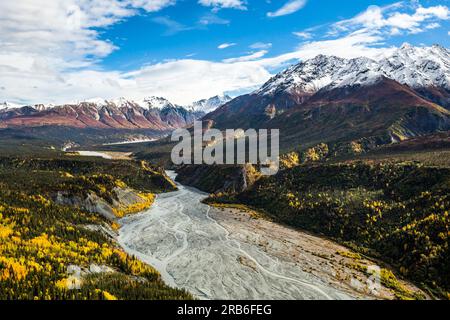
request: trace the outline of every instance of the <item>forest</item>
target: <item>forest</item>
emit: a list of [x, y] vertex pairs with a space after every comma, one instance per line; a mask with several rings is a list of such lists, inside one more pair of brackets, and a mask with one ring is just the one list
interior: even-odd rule
[[[104, 161], [100, 159], [76, 157], [63, 157], [54, 159], [19, 157], [0, 157], [0, 300], [14, 300], [18, 299], [35, 300], [75, 299], [79, 300], [90, 299], [110, 300], [123, 299], [192, 299], [191, 295], [183, 290], [171, 288], [164, 284], [158, 272], [152, 267], [141, 262], [120, 249], [110, 234], [120, 226], [116, 222], [109, 220], [96, 213], [91, 213], [75, 207], [58, 205], [54, 200], [54, 192], [62, 191], [74, 196], [82, 197], [91, 192], [108, 202], [114, 201], [116, 187], [131, 187], [139, 190], [145, 199], [144, 203], [149, 206], [153, 202], [154, 194], [175, 189], [173, 184], [160, 169], [141, 161]], [[129, 212], [121, 212], [118, 216], [140, 210], [143, 208], [130, 208]]]
[[435, 297], [450, 298], [450, 252], [449, 248], [450, 230], [450, 171], [448, 167], [429, 166], [417, 161], [401, 161], [397, 159], [388, 160], [355, 160], [336, 163], [310, 163], [283, 170], [278, 175], [260, 179], [251, 187], [240, 193], [219, 192], [209, 197], [206, 202], [212, 204], [243, 204], [262, 212], [269, 218], [275, 221], [328, 237], [338, 241], [365, 255], [377, 258], [396, 268], [399, 275], [412, 280]]

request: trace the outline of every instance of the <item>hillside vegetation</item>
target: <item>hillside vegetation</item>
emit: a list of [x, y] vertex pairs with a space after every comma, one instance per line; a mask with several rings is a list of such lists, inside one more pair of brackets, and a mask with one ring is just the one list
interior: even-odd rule
[[[92, 192], [107, 203], [112, 203], [117, 195], [115, 189], [135, 188], [143, 192], [146, 198], [145, 205], [150, 205], [153, 200], [153, 193], [173, 190], [174, 187], [161, 171], [142, 162], [122, 161], [105, 161], [98, 159], [67, 158], [55, 160], [16, 158], [0, 158], [0, 299], [192, 299], [191, 295], [184, 291], [168, 287], [162, 281], [159, 273], [153, 268], [128, 255], [118, 247], [114, 240], [114, 231], [120, 226], [115, 222], [108, 220], [99, 214], [86, 212], [75, 207], [58, 205], [53, 199], [55, 192], [64, 192], [73, 197], [83, 197]], [[118, 212], [118, 216], [139, 210], [129, 207], [127, 212]]]
[[429, 167], [416, 162], [372, 161], [367, 160], [330, 164], [315, 164], [299, 166], [284, 170], [275, 176], [261, 179], [251, 188], [237, 195], [218, 193], [206, 200], [211, 203], [241, 203], [261, 210], [276, 221], [328, 236], [348, 245], [365, 254], [377, 257], [395, 266], [402, 275], [428, 288], [435, 294], [442, 297], [450, 297], [450, 252], [449, 248], [450, 228], [450, 169], [445, 167]]

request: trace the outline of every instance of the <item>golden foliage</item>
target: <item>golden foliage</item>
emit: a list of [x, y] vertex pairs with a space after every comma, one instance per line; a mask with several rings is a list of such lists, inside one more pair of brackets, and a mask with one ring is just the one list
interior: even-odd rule
[[117, 297], [116, 297], [108, 292], [106, 291], [102, 291], [103, 296], [105, 300], [118, 300]]
[[138, 195], [139, 197], [142, 201], [131, 204], [125, 207], [115, 208], [113, 210], [115, 216], [119, 218], [121, 218], [127, 215], [132, 214], [138, 213], [150, 208], [154, 201], [155, 197], [155, 195], [151, 193], [139, 193]]

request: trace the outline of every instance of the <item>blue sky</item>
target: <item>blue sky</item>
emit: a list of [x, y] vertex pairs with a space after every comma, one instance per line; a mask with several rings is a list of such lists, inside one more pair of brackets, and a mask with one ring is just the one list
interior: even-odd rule
[[[250, 47], [256, 43], [272, 43], [267, 56], [275, 56], [294, 50], [302, 40], [317, 40], [326, 39], [327, 26], [341, 20], [352, 18], [372, 5], [385, 6], [396, 2], [387, 0], [381, 1], [360, 0], [351, 1], [351, 5], [343, 5], [342, 1], [330, 0], [309, 0], [303, 8], [291, 14], [278, 17], [270, 17], [266, 15], [280, 8], [287, 0], [275, 1], [251, 0], [247, 1], [247, 10], [223, 9], [215, 13], [211, 12], [211, 8], [199, 5], [196, 1], [185, 0], [155, 13], [143, 13], [116, 25], [102, 33], [102, 38], [111, 40], [120, 47], [103, 61], [102, 65], [109, 69], [131, 70], [147, 63], [153, 63], [171, 59], [191, 58], [218, 61], [258, 51]], [[399, 45], [406, 41], [419, 45], [438, 43], [448, 46], [450, 39], [448, 33], [449, 25], [447, 21], [440, 23], [443, 27], [418, 34], [405, 34], [401, 37], [391, 37], [385, 41], [386, 45]], [[311, 34], [313, 38], [305, 39], [297, 36], [293, 33], [324, 25]], [[447, 1], [422, 1], [423, 5], [432, 6], [442, 4]], [[236, 44], [224, 50], [218, 50], [218, 46], [224, 43]], [[205, 25], [202, 21], [209, 21], [210, 25]]]
[[194, 100], [225, 93], [236, 95], [254, 90], [274, 74], [291, 64], [321, 54], [330, 54], [346, 57], [366, 56], [376, 59], [389, 53], [404, 42], [419, 46], [437, 43], [449, 48], [450, 32], [449, 0], [356, 1], [315, 0], [50, 0], [45, 2], [45, 7], [33, 0], [0, 1], [0, 99], [18, 103], [64, 103], [96, 98], [114, 98], [121, 96], [138, 100], [151, 95], [164, 96], [177, 103], [186, 104]]

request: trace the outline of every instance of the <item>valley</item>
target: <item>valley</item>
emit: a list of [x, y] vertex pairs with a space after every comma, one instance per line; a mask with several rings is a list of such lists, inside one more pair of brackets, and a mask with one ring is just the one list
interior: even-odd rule
[[[141, 214], [126, 217], [121, 220], [118, 241], [128, 253], [155, 267], [161, 274], [164, 281], [170, 285], [185, 289], [201, 299], [308, 299], [395, 299], [395, 292], [383, 286], [372, 292], [368, 285], [370, 274], [351, 266], [355, 261], [353, 252], [330, 241], [262, 219], [256, 219], [244, 211], [233, 209], [222, 210], [200, 203], [208, 195], [177, 183], [178, 191], [158, 196], [152, 208]], [[360, 257], [357, 264], [371, 266], [374, 262]], [[173, 171], [168, 175], [175, 179]], [[408, 284], [414, 291], [420, 291]]]
[[[264, 216], [274, 221], [302, 230], [325, 236], [352, 249], [361, 254], [372, 256], [391, 265], [397, 273], [413, 281], [436, 297], [447, 297], [449, 284], [448, 234], [449, 220], [449, 166], [438, 159], [431, 165], [424, 164], [425, 154], [419, 154], [414, 161], [393, 157], [387, 159], [367, 160], [349, 160], [331, 163], [318, 163], [299, 166], [283, 170], [275, 176], [261, 178], [241, 192], [237, 189], [220, 189], [206, 199], [205, 203], [221, 207], [249, 207], [260, 212], [264, 212]], [[190, 183], [203, 187], [214, 185], [214, 171], [203, 171]], [[394, 277], [388, 276], [385, 280], [389, 286], [399, 289], [401, 298], [411, 298], [411, 294], [401, 288]], [[435, 153], [428, 153], [428, 157], [445, 156], [447, 152]], [[184, 176], [191, 171], [182, 168], [179, 174]], [[218, 179], [224, 185], [228, 185], [222, 179]]]
[[[311, 299], [448, 299], [450, 295], [449, 263], [450, 155], [450, 52], [443, 46], [417, 47], [406, 44], [375, 60], [364, 57], [347, 59], [323, 54], [304, 60], [275, 75], [258, 89], [235, 98], [222, 95], [180, 106], [160, 97], [149, 97], [137, 102], [131, 99], [94, 99], [68, 104], [22, 106], [6, 102], [0, 106], [0, 297], [4, 299]], [[203, 121], [203, 129], [280, 129], [280, 171], [272, 177], [259, 174], [261, 163], [238, 165], [173, 165], [170, 155], [174, 145], [169, 136], [177, 128], [187, 128], [190, 133], [195, 120]], [[74, 268], [81, 271], [77, 290], [73, 290], [72, 275]]]
[[404, 318], [420, 309], [432, 318], [435, 300], [450, 300], [450, 0], [361, 0], [355, 1], [299, 0], [16, 0], [0, 0], [0, 301], [14, 316], [23, 311], [64, 316], [110, 318], [108, 314], [141, 312], [147, 317], [168, 319], [235, 318], [288, 319], [305, 317], [310, 306], [312, 316], [330, 312], [332, 317], [386, 316], [397, 303]]
[[160, 300], [171, 299], [193, 299], [189, 293], [169, 287], [162, 280], [158, 271], [124, 252], [116, 242], [115, 235], [119, 226], [116, 221], [121, 217], [141, 211], [151, 206], [157, 193], [175, 190], [173, 183], [157, 167], [128, 160], [111, 160], [98, 157], [62, 156], [49, 158], [9, 157], [1, 156], [0, 161], [0, 300], [101, 300], [134, 299]]

